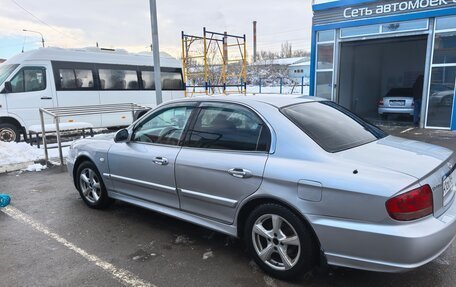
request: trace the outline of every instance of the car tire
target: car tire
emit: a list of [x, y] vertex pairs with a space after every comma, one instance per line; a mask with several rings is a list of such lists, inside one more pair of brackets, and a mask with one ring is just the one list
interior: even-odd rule
[[254, 209], [247, 218], [244, 231], [244, 240], [250, 254], [258, 265], [267, 273], [276, 278], [288, 280], [304, 275], [314, 266], [317, 249], [313, 241], [313, 235], [307, 224], [295, 214], [286, 207], [276, 204], [263, 204]]
[[90, 207], [96, 209], [104, 209], [108, 207], [112, 204], [114, 200], [108, 197], [107, 191], [101, 176], [96, 167], [93, 163], [89, 161], [85, 161], [79, 165], [77, 171], [76, 176], [77, 188], [81, 197], [86, 204]]
[[7, 142], [11, 142], [16, 141], [14, 142], [19, 142], [21, 137], [21, 133], [20, 128], [19, 128], [15, 125], [8, 123], [1, 123], [0, 126], [0, 141]]

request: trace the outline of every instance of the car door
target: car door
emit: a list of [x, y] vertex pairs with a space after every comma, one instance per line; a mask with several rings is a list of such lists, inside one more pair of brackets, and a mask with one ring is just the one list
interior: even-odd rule
[[188, 103], [165, 107], [147, 116], [133, 128], [131, 138], [127, 143], [115, 143], [109, 151], [108, 156], [110, 175], [115, 192], [133, 198], [177, 208], [179, 207], [179, 200], [176, 188], [174, 173], [174, 169], [176, 157], [180, 150], [181, 139], [191, 114], [194, 108], [192, 103]]
[[183, 147], [176, 160], [176, 181], [181, 201], [181, 209], [192, 213], [197, 214], [227, 223], [233, 222], [237, 205], [244, 199], [255, 192], [260, 186], [264, 169], [268, 156], [271, 134], [268, 127], [255, 112], [243, 106], [235, 104], [211, 102], [201, 104], [189, 130]]
[[[6, 103], [9, 113], [14, 114], [23, 120], [27, 128], [31, 125], [40, 124], [39, 108], [49, 108], [54, 106], [55, 97], [52, 85], [50, 83], [49, 79], [52, 79], [49, 64], [45, 62], [40, 63], [38, 62], [28, 66], [23, 66], [10, 80], [12, 91], [6, 95]], [[45, 117], [46, 122], [52, 122], [52, 118]]]

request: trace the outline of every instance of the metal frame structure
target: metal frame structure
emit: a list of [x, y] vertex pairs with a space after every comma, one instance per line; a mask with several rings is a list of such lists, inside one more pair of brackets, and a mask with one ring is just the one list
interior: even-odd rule
[[209, 31], [203, 28], [203, 36], [187, 35], [182, 30], [182, 53], [183, 75], [186, 89], [185, 96], [192, 96], [195, 94], [202, 94], [211, 95], [215, 94], [246, 93], [247, 69], [247, 60], [246, 35], [240, 36], [228, 34], [227, 32], [221, 33]]
[[59, 152], [59, 156], [61, 165], [65, 164], [63, 157], [61, 140], [60, 135], [60, 130], [59, 126], [61, 117], [75, 116], [88, 115], [101, 114], [125, 112], [131, 112], [133, 120], [134, 122], [135, 112], [143, 110], [147, 110], [151, 108], [132, 103], [122, 103], [120, 104], [92, 105], [80, 106], [59, 107], [53, 108], [39, 108], [41, 122], [42, 138], [43, 144], [45, 151], [45, 160], [47, 165], [49, 160], [47, 144], [44, 117], [45, 113], [53, 118], [55, 123], [55, 129], [57, 140]]

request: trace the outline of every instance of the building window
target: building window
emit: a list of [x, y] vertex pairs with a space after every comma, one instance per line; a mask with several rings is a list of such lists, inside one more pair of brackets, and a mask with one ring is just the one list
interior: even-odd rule
[[433, 63], [435, 64], [439, 64], [456, 63], [456, 31], [452, 32], [437, 33], [435, 36], [434, 50]]
[[429, 90], [428, 107], [426, 122], [426, 127], [452, 128], [452, 123], [453, 105], [455, 94], [456, 70], [456, 25], [454, 21], [456, 21], [456, 17], [445, 17], [441, 18], [437, 18], [436, 21], [434, 40], [433, 60], [431, 69], [430, 86]]
[[453, 107], [453, 102], [455, 91], [456, 66], [451, 67], [436, 67], [432, 68], [431, 82], [430, 87], [428, 111], [427, 122], [427, 126], [450, 128], [451, 126], [451, 118]]
[[[316, 47], [316, 58], [315, 89], [315, 96], [324, 98], [332, 100], [333, 90], [333, 78], [334, 62], [335, 30], [330, 30], [328, 31], [322, 31], [318, 32], [317, 37], [318, 40], [325, 40], [323, 41], [318, 41]], [[304, 71], [300, 69], [301, 73]]]
[[456, 29], [456, 16], [451, 16], [449, 17], [445, 17], [437, 18], [436, 21], [436, 31], [446, 30], [451, 29]]
[[329, 71], [325, 72], [317, 72], [316, 77], [316, 96], [327, 99], [331, 100], [332, 94], [332, 83], [333, 73], [332, 71]]
[[340, 37], [343, 38], [356, 37], [374, 35], [391, 33], [395, 33], [412, 31], [427, 30], [428, 28], [428, 19], [421, 19], [419, 20], [405, 21], [374, 25], [370, 25], [342, 28], [340, 31]]
[[334, 40], [335, 34], [333, 30], [328, 30], [326, 31], [319, 31], [317, 35], [317, 41], [320, 42], [333, 42]]

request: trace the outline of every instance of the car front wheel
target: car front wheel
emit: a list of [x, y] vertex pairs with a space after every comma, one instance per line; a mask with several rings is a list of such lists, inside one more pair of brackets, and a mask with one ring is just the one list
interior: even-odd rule
[[249, 216], [246, 223], [244, 232], [246, 244], [252, 256], [256, 262], [264, 271], [273, 276], [282, 279], [291, 279], [308, 272], [313, 266], [315, 256], [316, 252], [311, 233], [306, 224], [297, 216], [287, 208], [276, 204], [265, 204], [256, 208]]
[[77, 172], [77, 176], [78, 190], [82, 199], [88, 206], [92, 208], [99, 209], [107, 208], [114, 200], [108, 197], [106, 188], [100, 175], [96, 167], [92, 162], [86, 161], [79, 165]]

